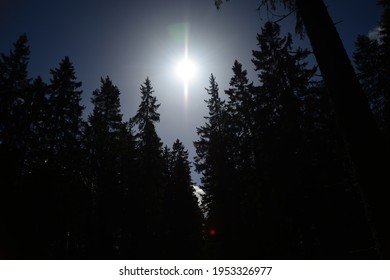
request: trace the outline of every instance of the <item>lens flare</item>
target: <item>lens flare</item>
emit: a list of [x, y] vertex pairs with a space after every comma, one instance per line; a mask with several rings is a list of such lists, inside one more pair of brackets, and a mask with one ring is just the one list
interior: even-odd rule
[[[189, 28], [188, 24], [181, 24], [179, 25], [175, 25], [176, 28], [170, 28], [173, 29], [178, 29], [182, 30], [183, 37], [180, 37], [180, 39], [183, 39], [184, 47], [184, 54], [182, 57], [182, 59], [177, 61], [175, 71], [176, 76], [183, 82], [184, 105], [187, 112], [188, 104], [189, 86], [190, 80], [192, 80], [196, 77], [197, 69], [196, 64], [189, 57]], [[179, 32], [173, 32], [176, 34]]]

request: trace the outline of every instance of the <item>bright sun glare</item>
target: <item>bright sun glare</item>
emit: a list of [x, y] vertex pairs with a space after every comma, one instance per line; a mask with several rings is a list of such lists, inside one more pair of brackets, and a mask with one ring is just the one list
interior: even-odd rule
[[186, 109], [188, 105], [189, 82], [190, 80], [194, 78], [197, 71], [196, 66], [188, 57], [188, 55], [187, 50], [183, 59], [177, 63], [176, 68], [176, 76], [180, 78], [183, 82], [184, 90], [184, 102]]
[[177, 65], [176, 71], [177, 75], [185, 81], [187, 81], [194, 77], [196, 70], [195, 64], [188, 59], [186, 58], [179, 62]]

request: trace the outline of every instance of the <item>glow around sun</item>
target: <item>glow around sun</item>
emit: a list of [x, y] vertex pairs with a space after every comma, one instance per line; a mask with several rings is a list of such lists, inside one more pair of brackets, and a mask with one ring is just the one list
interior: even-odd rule
[[188, 58], [184, 58], [184, 59], [178, 62], [176, 68], [176, 72], [177, 76], [184, 80], [184, 81], [188, 81], [194, 77], [196, 73], [196, 67], [194, 63], [190, 60]]

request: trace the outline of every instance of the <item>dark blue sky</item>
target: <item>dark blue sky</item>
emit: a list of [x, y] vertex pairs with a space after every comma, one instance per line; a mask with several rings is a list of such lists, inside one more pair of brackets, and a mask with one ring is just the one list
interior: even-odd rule
[[[134, 115], [140, 102], [139, 86], [149, 76], [155, 89], [155, 93], [160, 103], [161, 122], [157, 127], [160, 136], [165, 144], [171, 145], [175, 139], [179, 138], [190, 152], [191, 159], [195, 156], [192, 142], [197, 139], [196, 128], [204, 123], [203, 117], [208, 111], [203, 100], [208, 98], [204, 88], [208, 86], [208, 79], [211, 72], [215, 75], [220, 86], [220, 92], [227, 88], [231, 75], [231, 67], [235, 59], [239, 60], [249, 72], [252, 79], [256, 78], [251, 61], [251, 51], [256, 48], [256, 35], [265, 21], [272, 16], [257, 11], [257, 0], [233, 0], [223, 5], [220, 11], [215, 10], [212, 0], [114, 0], [110, 1], [94, 0], [65, 1], [43, 0], [2, 0], [0, 6], [0, 52], [5, 53], [12, 47], [12, 43], [25, 31], [28, 35], [31, 49], [30, 72], [31, 77], [41, 76], [49, 82], [49, 69], [57, 67], [60, 60], [67, 54], [75, 65], [77, 77], [83, 82], [84, 97], [83, 102], [87, 106], [86, 115], [91, 111], [90, 98], [92, 91], [100, 86], [100, 77], [109, 75], [121, 91], [122, 110], [125, 120]], [[335, 23], [339, 22], [337, 28], [349, 54], [353, 52], [355, 39], [358, 34], [367, 34], [377, 26], [381, 13], [381, 7], [376, 5], [374, 0], [324, 0]], [[183, 83], [175, 74], [175, 65], [183, 56], [187, 37], [189, 57], [197, 64], [197, 74], [189, 83], [188, 101], [184, 99]], [[282, 22], [282, 31], [293, 32], [295, 19], [291, 16]], [[194, 176], [194, 181], [199, 182], [199, 176]], [[306, 42], [296, 42], [305, 46]]]

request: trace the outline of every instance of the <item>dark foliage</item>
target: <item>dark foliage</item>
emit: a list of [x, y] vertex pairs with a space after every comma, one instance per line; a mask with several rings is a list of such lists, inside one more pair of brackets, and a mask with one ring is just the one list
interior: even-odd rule
[[[390, 209], [389, 205], [385, 197], [389, 196], [388, 186], [389, 178], [386, 174], [389, 167], [389, 152], [385, 144], [386, 139], [379, 130], [349, 58], [325, 4], [323, 0], [259, 0], [260, 7], [264, 6], [269, 10], [274, 10], [280, 5], [297, 14], [297, 32], [303, 35], [303, 28], [309, 39], [320, 70], [325, 83], [342, 137], [357, 173], [358, 183], [369, 219], [377, 250], [382, 258], [390, 258], [390, 229], [384, 221]], [[388, 28], [388, 1], [377, 1], [385, 7], [385, 12], [382, 20], [383, 30], [386, 34], [386, 25]], [[224, 1], [214, 1], [218, 9]]]
[[[308, 50], [294, 48], [290, 33], [282, 37], [278, 23], [266, 22], [257, 36], [257, 47], [252, 60], [258, 75], [257, 87], [248, 78], [248, 73], [240, 62], [234, 60], [229, 87], [221, 95], [215, 75], [211, 75], [207, 91], [205, 124], [197, 128], [199, 138], [194, 144], [197, 155], [194, 160], [195, 170], [202, 174], [202, 188], [206, 193], [200, 206], [195, 194], [190, 174], [191, 165], [184, 145], [177, 139], [171, 148], [164, 146], [155, 127], [160, 120], [159, 105], [149, 77], [140, 86], [141, 100], [135, 116], [128, 121], [123, 120], [120, 105], [120, 92], [109, 77], [101, 78], [101, 86], [92, 93], [93, 112], [83, 121], [82, 91], [72, 62], [66, 56], [53, 71], [48, 84], [39, 77], [31, 80], [28, 76], [29, 47], [26, 34], [20, 37], [9, 54], [2, 54], [0, 60], [0, 151], [1, 159], [0, 215], [3, 229], [0, 234], [0, 258], [7, 259], [218, 259], [357, 259], [378, 258], [383, 249], [377, 246], [383, 241], [377, 219], [369, 225], [364, 205], [366, 194], [357, 187], [370, 182], [351, 154], [351, 146], [345, 144], [345, 134], [358, 131], [346, 131], [340, 123], [340, 113], [326, 94], [333, 89], [328, 80], [315, 79], [316, 68], [307, 65]], [[380, 1], [385, 8], [379, 40], [358, 37], [355, 57], [359, 78], [381, 130], [388, 137], [389, 133], [388, 102], [389, 73], [388, 64], [388, 1]], [[292, 10], [303, 1], [265, 1], [259, 1], [274, 9], [277, 2], [283, 2]], [[372, 178], [372, 182], [378, 183], [379, 178]], [[224, 1], [215, 1], [218, 6]]]

